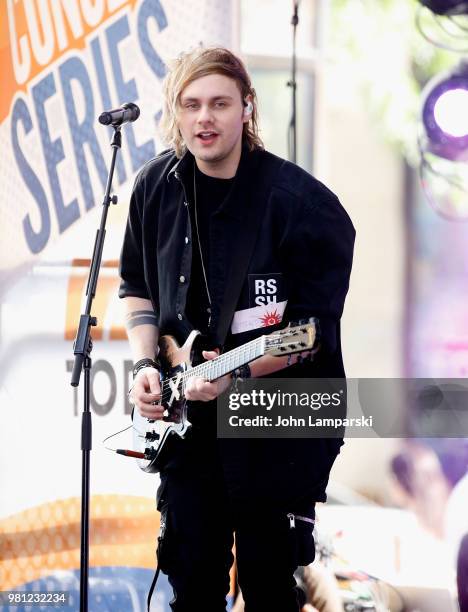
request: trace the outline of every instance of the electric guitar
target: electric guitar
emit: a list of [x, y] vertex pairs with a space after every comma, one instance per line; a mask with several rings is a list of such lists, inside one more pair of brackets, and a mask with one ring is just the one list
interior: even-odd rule
[[192, 331], [181, 348], [173, 336], [165, 335], [160, 338], [159, 343], [161, 402], [165, 410], [163, 419], [151, 420], [141, 416], [137, 408], [133, 409], [133, 438], [135, 451], [127, 454], [137, 458], [139, 466], [143, 471], [151, 473], [159, 472], [173, 452], [177, 452], [177, 447], [192, 425], [187, 418], [185, 391], [188, 380], [193, 377], [199, 377], [211, 382], [266, 354], [278, 356], [307, 351], [313, 354], [319, 349], [317, 320], [312, 318], [301, 324], [287, 327], [269, 335], [263, 335], [213, 359], [191, 367], [195, 340], [201, 334], [196, 330]]

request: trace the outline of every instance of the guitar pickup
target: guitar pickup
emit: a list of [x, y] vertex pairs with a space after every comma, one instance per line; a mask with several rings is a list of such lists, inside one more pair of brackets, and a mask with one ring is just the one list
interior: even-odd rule
[[151, 432], [147, 431], [145, 436], [145, 440], [148, 442], [152, 442], [156, 441], [160, 439], [160, 434], [152, 430]]

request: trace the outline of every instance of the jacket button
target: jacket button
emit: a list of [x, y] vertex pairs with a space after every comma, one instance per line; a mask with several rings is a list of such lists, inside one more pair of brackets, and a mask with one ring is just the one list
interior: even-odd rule
[[181, 275], [179, 278], [180, 282], [183, 283], [185, 282], [185, 276]]
[[179, 312], [177, 316], [179, 320], [182, 320], [183, 318], [182, 314], [180, 313]]
[[185, 244], [188, 244], [189, 243], [189, 239], [186, 235], [185, 240]]
[[184, 205], [187, 206], [188, 206], [188, 202], [186, 201], [184, 201]]

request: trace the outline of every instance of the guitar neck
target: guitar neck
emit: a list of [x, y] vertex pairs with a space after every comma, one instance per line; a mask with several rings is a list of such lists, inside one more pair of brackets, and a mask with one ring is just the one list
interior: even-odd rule
[[207, 361], [193, 368], [186, 373], [187, 378], [196, 377], [201, 377], [210, 382], [217, 379], [254, 360], [264, 355], [265, 349], [265, 341], [263, 336], [222, 354], [213, 360]]
[[171, 378], [163, 379], [161, 387], [161, 394], [164, 402], [169, 397], [167, 402], [170, 407], [174, 399], [179, 400], [184, 398], [187, 381], [193, 377], [199, 377], [211, 382], [264, 355], [282, 356], [294, 353], [301, 353], [309, 351], [311, 356], [318, 350], [320, 345], [317, 340], [317, 324], [315, 319], [311, 318], [306, 322], [302, 322], [296, 326], [289, 326], [273, 334], [265, 335], [255, 339], [226, 353], [221, 354], [214, 359], [206, 361], [191, 369], [180, 371]]

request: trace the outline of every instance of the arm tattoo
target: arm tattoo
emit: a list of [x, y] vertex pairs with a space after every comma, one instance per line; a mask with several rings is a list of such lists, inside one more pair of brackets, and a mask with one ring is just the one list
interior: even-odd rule
[[152, 325], [157, 327], [157, 318], [154, 312], [150, 310], [139, 310], [128, 313], [126, 317], [126, 328], [129, 330], [137, 326], [142, 325]]

